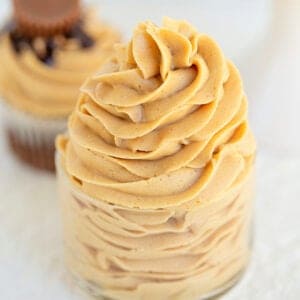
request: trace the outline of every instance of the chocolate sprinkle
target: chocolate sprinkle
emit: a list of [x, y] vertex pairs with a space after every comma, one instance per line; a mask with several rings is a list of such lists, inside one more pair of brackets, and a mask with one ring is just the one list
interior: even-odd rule
[[93, 46], [94, 45], [94, 41], [82, 28], [82, 22], [78, 22], [69, 32], [65, 33], [65, 37], [68, 38], [73, 38], [78, 40], [79, 41], [82, 48], [88, 48]]
[[38, 58], [41, 60], [41, 61], [48, 65], [53, 65], [54, 62], [53, 57], [53, 53], [55, 49], [56, 46], [52, 38], [48, 38], [46, 41], [46, 52], [44, 56]]
[[54, 65], [54, 61], [53, 56], [46, 56], [40, 59], [43, 63], [44, 63], [49, 66], [53, 66]]
[[94, 44], [94, 40], [88, 35], [84, 32], [82, 30], [82, 34], [80, 38], [82, 48], [89, 48], [93, 46]]
[[78, 38], [79, 32], [82, 31], [83, 23], [82, 19], [80, 19], [70, 30], [64, 33], [65, 37], [68, 38], [76, 38], [74, 39]]
[[[17, 30], [13, 21], [11, 25], [6, 27], [9, 32], [9, 36], [14, 49], [16, 53], [20, 53], [26, 46], [31, 48], [34, 52], [37, 58], [42, 62], [50, 66], [54, 65], [54, 55], [55, 49], [59, 47], [54, 41], [52, 37], [45, 38], [46, 48], [46, 53], [42, 56], [35, 51], [33, 44], [33, 39], [23, 35]], [[84, 49], [92, 47], [94, 44], [94, 40], [83, 30], [82, 21], [73, 26], [71, 30], [64, 34], [66, 39], [76, 39], [81, 47]]]
[[17, 53], [20, 53], [26, 45], [31, 47], [31, 45], [32, 39], [21, 35], [18, 31], [14, 31], [10, 32], [9, 36], [14, 49]]

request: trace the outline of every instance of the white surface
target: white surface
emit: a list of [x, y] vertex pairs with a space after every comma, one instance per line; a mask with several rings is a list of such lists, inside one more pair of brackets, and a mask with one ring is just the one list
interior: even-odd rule
[[[162, 14], [189, 19], [200, 29], [213, 35], [225, 49], [225, 53], [235, 61], [242, 71], [250, 104], [252, 126], [255, 130], [259, 143], [259, 151], [257, 163], [257, 188], [254, 253], [251, 265], [241, 283], [226, 296], [224, 300], [296, 300], [300, 298], [300, 144], [298, 131], [300, 127], [300, 96], [299, 72], [300, 68], [300, 2], [296, 0], [274, 1], [274, 7], [270, 6], [270, 1], [209, 1], [181, 1], [177, 0], [169, 1], [158, 0], [148, 1], [128, 0], [102, 1], [101, 13], [106, 19], [119, 25], [127, 36], [136, 22], [150, 17], [158, 22]], [[68, 282], [68, 277], [63, 267], [60, 223], [55, 178], [44, 173], [37, 173], [15, 161], [8, 152], [4, 143], [3, 134], [0, 130], [0, 299], [7, 300], [27, 299], [34, 300], [69, 300], [82, 299]], [[7, 2], [0, 0], [0, 18], [6, 13]]]

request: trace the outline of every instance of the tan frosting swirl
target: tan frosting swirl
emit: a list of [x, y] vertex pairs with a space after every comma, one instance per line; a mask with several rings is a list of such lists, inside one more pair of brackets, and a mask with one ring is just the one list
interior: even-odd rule
[[69, 137], [61, 136], [57, 141], [62, 167], [76, 189], [61, 188], [64, 200], [65, 234], [68, 249], [67, 260], [72, 270], [86, 279], [100, 285], [105, 295], [114, 299], [195, 299], [228, 281], [245, 267], [249, 254], [248, 236], [252, 193], [251, 177], [255, 150], [255, 142], [247, 122], [247, 104], [239, 73], [232, 63], [226, 60], [217, 44], [209, 36], [199, 33], [188, 23], [166, 18], [161, 29], [148, 21], [137, 26], [130, 44], [117, 47], [116, 55], [100, 72], [89, 78], [81, 88], [82, 93], [76, 107], [69, 120]]
[[65, 117], [70, 114], [75, 105], [78, 94], [78, 89], [87, 76], [99, 69], [111, 54], [113, 48], [113, 44], [119, 40], [119, 34], [110, 27], [100, 22], [94, 12], [91, 10], [85, 13], [84, 17], [83, 28], [93, 39], [95, 43], [92, 47], [83, 49], [78, 44], [74, 39], [65, 39], [62, 46], [55, 51], [54, 62], [54, 66], [49, 66], [40, 61], [29, 47], [20, 53], [15, 52], [8, 36], [0, 37], [0, 55], [2, 65], [0, 69], [0, 94], [11, 104], [15, 107], [31, 114], [45, 118], [50, 118]]

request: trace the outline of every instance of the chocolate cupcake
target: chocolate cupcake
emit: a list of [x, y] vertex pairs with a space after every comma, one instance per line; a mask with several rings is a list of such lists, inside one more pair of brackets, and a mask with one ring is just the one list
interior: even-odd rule
[[2, 65], [0, 72], [0, 94], [4, 100], [0, 102], [3, 125], [11, 148], [18, 157], [36, 167], [50, 170], [54, 170], [54, 140], [56, 135], [65, 130], [67, 117], [74, 107], [79, 87], [88, 75], [96, 71], [111, 55], [113, 48], [113, 44], [119, 40], [119, 33], [109, 26], [99, 21], [95, 11], [82, 9], [78, 0], [59, 0], [44, 2], [36, 0], [13, 0], [14, 13], [12, 19], [4, 26], [0, 39], [0, 53]]

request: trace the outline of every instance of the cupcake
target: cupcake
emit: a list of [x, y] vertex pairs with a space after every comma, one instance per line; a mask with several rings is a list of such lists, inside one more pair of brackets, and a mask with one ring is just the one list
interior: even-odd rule
[[87, 77], [103, 65], [105, 60], [111, 56], [113, 45], [119, 38], [119, 34], [112, 28], [98, 21], [95, 11], [86, 11], [80, 8], [79, 1], [75, 0], [57, 0], [45, 3], [37, 0], [14, 0], [14, 16], [3, 29], [0, 38], [0, 53], [2, 66], [0, 70], [0, 79], [1, 111], [4, 129], [13, 152], [20, 158], [36, 167], [52, 170], [54, 169], [54, 146], [55, 136], [66, 129], [67, 117], [71, 112], [75, 105], [79, 87]]
[[141, 23], [134, 31], [131, 41], [126, 45], [116, 47], [115, 55], [102, 69], [83, 84], [77, 105], [68, 122], [68, 134], [59, 136], [56, 143], [58, 151], [56, 158], [60, 194], [63, 210], [66, 264], [77, 282], [93, 295], [110, 299], [189, 300], [207, 299], [227, 290], [238, 280], [248, 264], [251, 250], [251, 229], [255, 141], [248, 124], [247, 115], [247, 103], [239, 72], [233, 64], [225, 58], [217, 43], [207, 35], [200, 33], [187, 22], [166, 18], [161, 28], [150, 22]]

